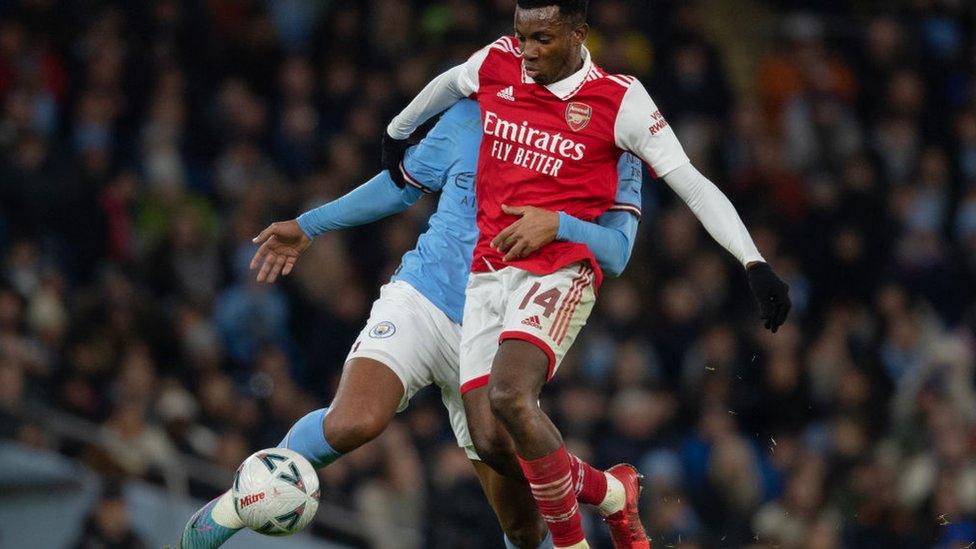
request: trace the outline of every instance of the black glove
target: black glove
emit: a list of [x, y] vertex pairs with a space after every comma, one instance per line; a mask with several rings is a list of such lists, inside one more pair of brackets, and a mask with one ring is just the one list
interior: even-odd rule
[[391, 177], [398, 187], [404, 188], [406, 182], [400, 166], [403, 160], [406, 151], [410, 144], [407, 139], [396, 139], [390, 136], [386, 130], [384, 130], [382, 141], [381, 163], [383, 168], [389, 171]]
[[759, 305], [761, 315], [761, 319], [765, 321], [765, 328], [775, 333], [785, 320], [791, 307], [791, 303], [788, 294], [789, 286], [776, 275], [768, 264], [764, 262], [760, 262], [750, 265], [747, 269], [747, 275], [750, 288]]

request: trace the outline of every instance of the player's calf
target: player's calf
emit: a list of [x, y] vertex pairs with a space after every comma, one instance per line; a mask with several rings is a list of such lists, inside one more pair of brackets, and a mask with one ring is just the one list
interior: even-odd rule
[[556, 428], [538, 406], [538, 395], [547, 377], [549, 361], [547, 356], [535, 345], [519, 340], [505, 340], [500, 345], [492, 366], [492, 375], [489, 385], [489, 399], [492, 412], [505, 426], [515, 443], [519, 463], [540, 513], [552, 533], [554, 546], [560, 548], [587, 547], [582, 526], [582, 520], [574, 487], [571, 459]]
[[324, 429], [324, 421], [330, 408], [321, 408], [308, 413], [296, 422], [289, 430], [277, 447], [287, 448], [295, 451], [307, 459], [317, 469], [326, 466], [341, 457], [342, 453], [334, 448], [326, 437]]
[[552, 541], [547, 527], [538, 511], [534, 500], [524, 479], [520, 475], [518, 479], [505, 476], [484, 462], [475, 460], [473, 464], [487, 498], [505, 535], [504, 541], [506, 549], [553, 549]]

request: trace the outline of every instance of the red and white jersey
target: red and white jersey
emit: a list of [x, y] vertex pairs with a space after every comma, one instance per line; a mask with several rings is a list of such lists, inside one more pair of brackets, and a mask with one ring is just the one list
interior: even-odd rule
[[583, 67], [572, 75], [549, 86], [540, 86], [525, 74], [515, 38], [504, 37], [475, 54], [464, 66], [463, 82], [480, 104], [484, 134], [478, 163], [477, 188], [479, 240], [475, 249], [472, 270], [478, 272], [510, 265], [538, 274], [549, 274], [568, 264], [587, 259], [599, 274], [599, 267], [586, 245], [556, 240], [527, 257], [505, 264], [502, 254], [490, 248], [490, 241], [517, 218], [501, 212], [502, 204], [517, 206], [530, 205], [553, 211], [562, 211], [589, 222], [615, 206], [618, 159], [625, 149], [636, 154], [660, 177], [689, 161], [681, 146], [638, 79], [630, 76], [608, 74], [591, 62], [589, 51], [583, 50]]
[[484, 135], [478, 160], [477, 189], [479, 239], [474, 253], [472, 271], [481, 272], [510, 265], [538, 274], [547, 274], [576, 261], [589, 260], [599, 281], [603, 273], [584, 244], [554, 241], [524, 259], [507, 263], [489, 244], [498, 233], [518, 218], [503, 213], [500, 206], [534, 206], [553, 211], [562, 211], [589, 222], [614, 206], [617, 181], [616, 163], [623, 151], [631, 151], [660, 178], [689, 162], [680, 143], [641, 83], [632, 76], [608, 74], [592, 63], [589, 52], [583, 47], [583, 68], [568, 77], [545, 87], [536, 83], [524, 72], [516, 38], [506, 36], [478, 51], [464, 63], [438, 76], [387, 128], [391, 136], [402, 139], [427, 118], [463, 96], [476, 98], [480, 105]]

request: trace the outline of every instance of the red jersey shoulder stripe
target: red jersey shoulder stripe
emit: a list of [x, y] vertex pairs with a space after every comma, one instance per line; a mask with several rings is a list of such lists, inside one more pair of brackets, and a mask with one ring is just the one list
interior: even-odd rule
[[622, 75], [607, 75], [608, 79], [620, 85], [625, 88], [629, 88], [633, 80], [628, 80]]
[[586, 83], [602, 78], [605, 74], [594, 64], [587, 73], [586, 77], [567, 95], [560, 99], [568, 100], [578, 93]]
[[588, 82], [596, 80], [604, 77], [606, 75], [595, 65], [591, 67], [584, 81]]
[[497, 40], [490, 45], [491, 49], [496, 49], [505, 52], [510, 52], [509, 45], [505, 40], [506, 37], [502, 37]]
[[512, 53], [517, 55], [519, 54], [519, 50], [514, 40], [511, 36], [505, 36], [501, 38], [506, 42], [508, 48]]
[[511, 37], [507, 36], [502, 36], [491, 45], [490, 48], [509, 53], [517, 57], [521, 57], [521, 54], [515, 46]]

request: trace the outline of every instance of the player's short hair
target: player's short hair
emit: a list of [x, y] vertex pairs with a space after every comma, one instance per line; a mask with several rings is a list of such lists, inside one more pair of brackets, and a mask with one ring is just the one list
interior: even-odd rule
[[517, 6], [523, 9], [531, 9], [552, 6], [558, 6], [561, 15], [568, 18], [579, 24], [585, 23], [587, 16], [588, 0], [517, 0]]

